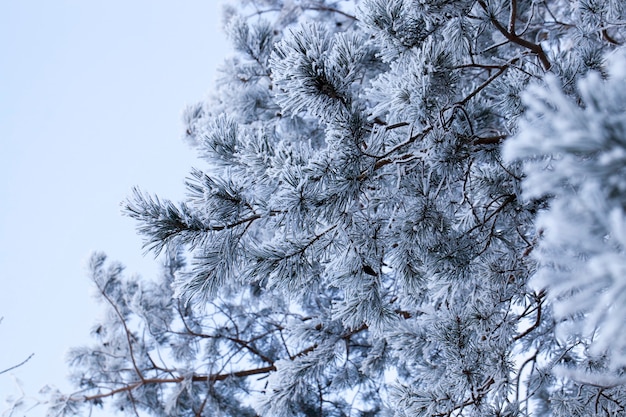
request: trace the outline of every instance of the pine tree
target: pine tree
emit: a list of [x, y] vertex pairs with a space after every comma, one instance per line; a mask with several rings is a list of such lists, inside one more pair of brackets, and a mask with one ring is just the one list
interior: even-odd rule
[[364, 0], [359, 2], [320, 0], [248, 0], [226, 11], [226, 28], [237, 54], [225, 63], [215, 96], [185, 111], [186, 136], [205, 165], [190, 172], [186, 200], [177, 204], [137, 190], [124, 206], [125, 213], [135, 219], [150, 251], [167, 253], [168, 264], [159, 282], [125, 277], [119, 264], [106, 265], [103, 254], [93, 257], [91, 276], [108, 311], [105, 319], [95, 327], [96, 345], [73, 350], [72, 365], [80, 391], [70, 395], [54, 394], [53, 413], [79, 414], [84, 407], [111, 400], [117, 409], [129, 415], [326, 416], [626, 416], [625, 259], [626, 143], [626, 2], [609, 0], [429, 0]]

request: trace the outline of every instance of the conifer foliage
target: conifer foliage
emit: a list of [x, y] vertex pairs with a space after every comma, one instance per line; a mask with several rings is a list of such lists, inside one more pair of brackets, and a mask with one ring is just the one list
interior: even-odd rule
[[69, 395], [52, 393], [51, 414], [84, 415], [84, 408], [108, 402], [123, 414], [165, 416], [626, 416], [626, 112], [626, 2], [614, 0], [361, 0], [248, 0], [226, 10], [226, 28], [236, 52], [225, 64], [214, 96], [185, 111], [186, 136], [203, 162], [188, 175], [186, 201], [175, 203], [137, 190], [124, 205], [124, 213], [135, 219], [148, 249], [169, 259], [159, 281], [125, 277], [122, 268], [95, 254], [90, 273], [108, 313], [94, 329], [95, 345], [73, 350], [71, 364], [79, 391]]

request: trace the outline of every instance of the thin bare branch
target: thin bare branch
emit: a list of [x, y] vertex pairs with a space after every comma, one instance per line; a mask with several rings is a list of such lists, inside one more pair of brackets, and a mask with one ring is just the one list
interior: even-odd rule
[[34, 353], [31, 353], [26, 359], [19, 363], [4, 370], [0, 371], [0, 374], [3, 374], [10, 371], [15, 369], [23, 365], [29, 361], [34, 355]]

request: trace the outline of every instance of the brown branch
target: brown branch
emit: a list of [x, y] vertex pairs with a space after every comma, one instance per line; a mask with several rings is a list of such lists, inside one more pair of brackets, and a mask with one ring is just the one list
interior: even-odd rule
[[426, 128], [420, 132], [414, 135], [412, 135], [405, 141], [397, 145], [387, 152], [379, 158], [385, 158], [400, 149], [424, 137], [433, 130], [434, 127], [431, 125]]
[[89, 396], [85, 396], [78, 398], [74, 398], [70, 397], [69, 400], [77, 402], [80, 401], [93, 401], [98, 400], [116, 395], [125, 392], [129, 392], [142, 385], [147, 383], [148, 379], [143, 381], [138, 381], [132, 384], [109, 391], [109, 392], [97, 394]]
[[[180, 383], [184, 381], [185, 377], [181, 376], [174, 378], [146, 378], [107, 392], [79, 398], [70, 398], [70, 400], [77, 401], [92, 401], [113, 396], [125, 392], [130, 392], [144, 385]], [[255, 375], [268, 373], [277, 370], [274, 365], [229, 373], [191, 376], [191, 382], [209, 382], [222, 381], [232, 377], [241, 378]]]
[[498, 144], [508, 137], [508, 135], [495, 135], [497, 136], [485, 137], [476, 137], [476, 138], [472, 143], [476, 145], [483, 145]]
[[617, 40], [608, 33], [608, 29], [606, 28], [601, 31], [602, 38], [608, 42], [614, 45], [622, 45], [622, 42], [617, 41]]
[[[500, 69], [479, 86], [467, 96], [462, 100], [454, 104], [456, 105], [464, 105], [492, 82], [505, 72], [508, 68], [508, 64], [500, 67]], [[509, 62], [510, 65], [517, 60], [517, 58]]]
[[537, 310], [536, 319], [532, 326], [531, 326], [526, 330], [522, 333], [512, 338], [516, 341], [521, 339], [529, 334], [533, 331], [540, 326], [541, 322], [542, 314], [542, 306], [544, 299], [546, 293], [544, 289], [540, 293], [535, 295], [537, 303]]
[[285, 260], [302, 254], [309, 248], [317, 241], [322, 238], [325, 234], [329, 233], [337, 227], [337, 225], [333, 225], [318, 235], [316, 235], [300, 249], [297, 250], [280, 258], [280, 259]]
[[532, 52], [537, 55], [543, 67], [546, 71], [551, 68], [551, 64], [541, 46], [524, 39], [509, 31], [503, 26], [489, 10], [484, 0], [478, 0], [478, 3], [489, 16], [491, 22], [504, 37], [511, 42], [528, 49]]
[[[375, 163], [373, 169], [378, 170], [386, 165], [398, 162], [405, 162], [415, 156], [411, 154], [406, 154], [394, 159], [389, 158], [390, 155], [419, 139], [424, 137], [433, 130], [434, 126], [430, 125], [419, 133], [410, 136], [407, 140], [398, 144], [382, 155], [374, 157], [378, 159]], [[503, 65], [490, 65], [470, 64], [458, 67], [459, 69], [464, 68], [476, 67], [490, 70], [497, 69], [497, 71], [463, 99], [456, 103], [450, 108], [455, 109], [460, 108], [479, 93], [508, 69], [510, 65], [514, 64], [519, 58], [514, 58]], [[478, 138], [473, 143], [477, 145], [484, 144], [497, 144], [507, 136], [501, 135], [496, 137]], [[386, 130], [389, 130], [410, 125], [408, 122], [400, 122], [392, 125], [386, 126]], [[357, 179], [362, 180], [367, 177], [367, 172], [362, 172]], [[466, 114], [466, 118], [469, 119]]]
[[314, 344], [305, 349], [295, 355], [289, 357], [291, 361], [292, 360], [295, 360], [296, 358], [304, 356], [316, 349], [319, 346], [316, 344]]
[[[484, 89], [501, 75], [520, 58], [515, 57], [503, 65], [493, 66], [485, 66], [476, 64], [478, 68], [488, 69], [490, 73], [493, 68], [498, 70], [491, 76], [464, 98], [448, 107], [444, 107], [440, 112], [441, 123], [445, 129], [451, 122], [454, 116], [454, 111], [457, 109], [461, 109], [464, 114], [466, 119], [470, 125], [473, 136], [473, 128], [471, 125], [470, 119], [463, 106], [470, 100], [480, 93]], [[452, 113], [448, 119], [449, 120], [444, 120], [445, 116], [444, 115], [448, 110], [452, 110]]]
[[[490, 220], [496, 216], [509, 204], [515, 201], [516, 197], [513, 193], [508, 195], [502, 195], [498, 197], [488, 204], [485, 208], [485, 212], [482, 219], [476, 218], [479, 223], [474, 226], [465, 232], [470, 233], [478, 229], [482, 229]], [[502, 197], [506, 197], [503, 203], [497, 208], [487, 215], [488, 210], [491, 206], [493, 204], [502, 198]]]
[[250, 343], [240, 339], [232, 337], [224, 336], [222, 336], [226, 339], [245, 348], [257, 356], [264, 361], [270, 364], [272, 364], [275, 362], [273, 360], [265, 355], [253, 346]]
[[[274, 362], [273, 360], [265, 355], [257, 349], [251, 344], [255, 340], [246, 341], [239, 338], [223, 335], [218, 336], [195, 332], [194, 330], [190, 328], [185, 317], [183, 315], [179, 308], [177, 309], [185, 330], [189, 335], [205, 339], [225, 339], [230, 341], [246, 349], [257, 356], [264, 361], [272, 365]], [[265, 337], [273, 331], [269, 331], [271, 332], [264, 333], [261, 337]]]
[[[376, 162], [374, 166], [374, 170], [378, 170], [384, 166], [395, 162], [399, 162], [406, 161], [414, 156], [411, 154], [406, 154], [394, 159], [388, 158], [382, 159]], [[363, 174], [358, 179], [362, 179]]]
[[400, 122], [392, 125], [386, 126], [385, 130], [392, 130], [397, 128], [407, 126], [411, 124], [407, 122]]
[[503, 66], [501, 65], [489, 64], [473, 63], [469, 63], [471, 64], [464, 64], [452, 67], [452, 69], [474, 69], [499, 70], [503, 68]]
[[342, 339], [347, 340], [351, 338], [354, 335], [368, 329], [368, 325], [364, 323], [359, 327], [351, 330], [348, 333], [342, 336]]
[[124, 329], [129, 350], [129, 355], [135, 371], [138, 377], [143, 381], [144, 378], [135, 360], [134, 351], [131, 338], [131, 333], [127, 325], [126, 321], [120, 311], [118, 307], [113, 301], [106, 293], [106, 287], [110, 282], [108, 280], [104, 287], [100, 288], [95, 280], [94, 281], [100, 292], [107, 302], [111, 305], [119, 319]]
[[[543, 233], [543, 229], [539, 229], [536, 234], [534, 238], [530, 241], [525, 237], [523, 232], [519, 230], [519, 225], [516, 229], [519, 236], [527, 245], [525, 249], [522, 253], [521, 257], [524, 258], [528, 257], [534, 249], [538, 241], [541, 237]], [[520, 178], [510, 173], [511, 175], [519, 181]], [[520, 318], [524, 315], [522, 314]], [[542, 290], [542, 292], [544, 291], [546, 290]]]
[[[184, 376], [169, 378], [141, 378], [141, 380], [130, 383], [122, 387], [103, 393], [78, 397], [70, 397], [69, 400], [78, 402], [83, 401], [88, 402], [110, 397], [123, 393], [130, 393], [144, 385], [181, 383], [185, 380]], [[276, 367], [272, 364], [267, 366], [258, 368], [238, 371], [227, 373], [221, 373], [205, 375], [195, 375], [191, 377], [191, 382], [212, 382], [223, 381], [230, 378], [243, 378], [256, 375], [265, 374], [276, 371]], [[290, 357], [291, 360], [304, 356], [316, 349], [319, 345], [315, 344]], [[365, 324], [357, 329], [353, 330], [342, 338], [348, 338], [357, 333], [368, 328]]]
[[[207, 226], [205, 230], [208, 231], [219, 231], [231, 229], [236, 227], [245, 223], [250, 223], [261, 218], [261, 214], [255, 214], [251, 216], [226, 225], [220, 226], [210, 226], [212, 225]], [[272, 215], [272, 213], [269, 214]]]
[[194, 382], [218, 381], [222, 381], [227, 379], [233, 377], [241, 378], [255, 375], [268, 373], [276, 370], [276, 367], [273, 365], [267, 365], [269, 366], [253, 369], [233, 372], [233, 373], [216, 374], [207, 376], [203, 376], [193, 377], [192, 380]]
[[208, 393], [207, 393], [197, 412], [194, 413], [196, 417], [201, 417], [204, 409], [205, 408], [208, 401], [209, 395]]
[[438, 417], [451, 416], [454, 411], [461, 410], [467, 406], [479, 403], [482, 398], [486, 395], [491, 385], [495, 382], [493, 377], [489, 377], [483, 384], [482, 386], [477, 389], [478, 396], [475, 398], [466, 400], [462, 403], [455, 406], [450, 410], [446, 412], [434, 414], [432, 415]]
[[[484, 223], [486, 223], [503, 210], [506, 206], [514, 201], [515, 201], [516, 197], [514, 194], [510, 194], [500, 206], [490, 214], [484, 218]], [[494, 200], [494, 202], [496, 201], [498, 200]]]
[[412, 315], [411, 313], [400, 309], [395, 309], [394, 312], [405, 319], [408, 319], [412, 317]]
[[[400, 162], [407, 162], [411, 160], [414, 155], [409, 153], [396, 158], [389, 158], [389, 156], [406, 146], [426, 136], [434, 127], [431, 125], [415, 135], [411, 135], [407, 140], [398, 144], [384, 154], [372, 157], [378, 160], [374, 163], [373, 170], [375, 171], [389, 164]], [[387, 127], [386, 130], [389, 130], [409, 125], [409, 123], [401, 122]], [[369, 175], [367, 170], [361, 173], [357, 178], [360, 181], [364, 180]]]

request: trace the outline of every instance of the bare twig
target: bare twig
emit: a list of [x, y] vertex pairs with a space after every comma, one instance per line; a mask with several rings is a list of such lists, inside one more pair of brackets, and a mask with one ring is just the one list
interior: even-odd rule
[[4, 370], [0, 371], [0, 374], [6, 373], [23, 365], [31, 359], [34, 355], [34, 353], [31, 353], [26, 359], [19, 363]]
[[328, 6], [312, 6], [310, 7], [306, 7], [307, 10], [322, 11], [326, 11], [339, 14], [347, 18], [355, 21], [357, 20], [356, 16], [351, 15], [339, 9]]

